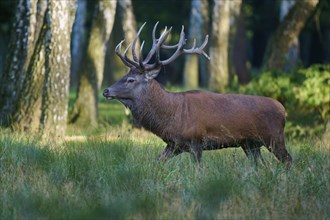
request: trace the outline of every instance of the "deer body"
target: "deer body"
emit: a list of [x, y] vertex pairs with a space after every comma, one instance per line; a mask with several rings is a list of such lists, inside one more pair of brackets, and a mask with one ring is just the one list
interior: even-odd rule
[[[259, 147], [264, 146], [273, 153], [282, 162], [291, 163], [291, 157], [286, 150], [284, 142], [285, 110], [283, 106], [275, 100], [269, 98], [257, 96], [226, 94], [219, 94], [206, 91], [192, 91], [173, 93], [165, 91], [154, 78], [159, 73], [160, 67], [170, 59], [153, 64], [147, 64], [152, 54], [149, 53], [144, 64], [141, 59], [137, 60], [134, 50], [132, 48], [133, 61], [127, 58], [126, 51], [123, 57], [118, 49], [119, 44], [116, 49], [116, 53], [121, 57], [124, 63], [130, 67], [130, 72], [116, 83], [104, 91], [103, 95], [109, 99], [117, 99], [130, 109], [134, 118], [146, 129], [152, 132], [164, 140], [168, 144], [159, 159], [165, 160], [183, 152], [190, 152], [199, 163], [203, 151], [231, 147], [242, 147], [247, 156], [254, 158], [256, 162], [262, 159]], [[156, 24], [153, 33], [154, 47], [150, 50], [157, 54], [160, 47], [167, 37], [166, 30], [158, 40], [154, 36]], [[203, 47], [185, 50], [181, 47], [180, 52], [204, 54]], [[184, 42], [183, 29], [180, 38], [180, 43]], [[177, 44], [174, 48], [181, 46]], [[164, 46], [169, 48], [174, 46]], [[142, 51], [143, 43], [140, 50]]]

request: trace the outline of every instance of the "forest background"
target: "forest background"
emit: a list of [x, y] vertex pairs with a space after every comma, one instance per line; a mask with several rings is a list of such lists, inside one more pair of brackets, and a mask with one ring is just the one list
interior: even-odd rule
[[[325, 0], [103, 0], [0, 0], [0, 219], [244, 219], [330, 219], [330, 214], [330, 158], [330, 2]], [[148, 22], [140, 36], [140, 43], [145, 39], [144, 54], [150, 48], [152, 27], [159, 20], [157, 37], [165, 27], [173, 27], [168, 44], [176, 44], [179, 38], [181, 26], [185, 27], [188, 48], [195, 37], [198, 45], [209, 35], [206, 52], [211, 57], [210, 61], [196, 55], [185, 55], [163, 68], [157, 79], [168, 91], [185, 91], [189, 89], [203, 89], [223, 93], [241, 93], [267, 96], [278, 100], [286, 107], [287, 119], [285, 130], [286, 146], [293, 158], [293, 166], [288, 169], [276, 160], [265, 148], [261, 148], [266, 165], [257, 166], [245, 156], [241, 148], [203, 152], [202, 167], [197, 167], [186, 153], [163, 163], [156, 160], [164, 147], [162, 140], [142, 129], [138, 129], [124, 107], [117, 101], [107, 101], [102, 95], [102, 91], [125, 74], [127, 69], [114, 53], [115, 46], [124, 38], [126, 47], [143, 23]], [[171, 51], [161, 51], [161, 59], [171, 56]]]
[[[109, 85], [120, 78], [127, 70], [114, 53], [114, 47], [123, 39], [131, 43], [138, 29], [146, 20], [148, 24], [139, 38], [146, 40], [145, 49], [151, 46], [151, 28], [158, 20], [161, 27], [172, 25], [173, 29], [169, 44], [178, 41], [180, 26], [185, 25], [188, 41], [187, 46], [191, 45], [194, 37], [200, 45], [206, 34], [210, 35], [207, 51], [211, 58], [210, 62], [196, 55], [179, 57], [178, 61], [164, 68], [158, 78], [163, 85], [182, 86], [187, 89], [200, 87], [218, 92], [244, 93], [269, 96], [279, 100], [287, 108], [289, 123], [288, 130], [292, 135], [323, 134], [329, 117], [329, 100], [330, 20], [329, 3], [323, 0], [293, 1], [288, 0], [278, 1], [267, 0], [263, 1], [248, 0], [218, 1], [203, 0], [179, 1], [124, 0], [120, 1], [62, 1], [60, 5], [55, 1], [19, 0], [21, 1], [1, 1], [0, 36], [1, 117], [2, 127], [9, 127], [13, 130], [34, 133], [43, 133], [43, 137], [64, 137], [67, 123], [97, 128], [99, 114], [98, 105], [101, 88]], [[68, 108], [68, 88], [70, 84], [70, 91], [76, 91], [76, 98]], [[168, 52], [162, 51], [161, 57], [169, 56]], [[58, 49], [50, 49], [53, 45]], [[65, 10], [61, 7], [69, 6]]]

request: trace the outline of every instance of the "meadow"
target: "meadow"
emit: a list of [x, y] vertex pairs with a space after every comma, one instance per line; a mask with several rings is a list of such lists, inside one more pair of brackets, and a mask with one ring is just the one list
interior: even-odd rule
[[35, 138], [24, 135], [16, 135], [1, 129], [0, 140], [0, 219], [330, 219], [330, 155], [329, 146], [324, 146], [315, 136], [302, 139], [287, 137], [287, 147], [294, 160], [293, 166], [288, 169], [277, 161], [271, 153], [264, 149], [262, 153], [267, 165], [256, 167], [253, 161], [248, 160], [241, 149], [229, 149], [204, 152], [202, 166], [198, 168], [187, 152], [166, 162], [160, 162], [156, 159], [166, 145], [159, 138], [141, 129], [133, 129], [124, 119], [124, 109], [119, 103], [113, 102], [109, 103], [101, 102], [100, 107], [100, 126], [96, 131], [69, 127], [66, 141], [61, 144], [41, 143]]

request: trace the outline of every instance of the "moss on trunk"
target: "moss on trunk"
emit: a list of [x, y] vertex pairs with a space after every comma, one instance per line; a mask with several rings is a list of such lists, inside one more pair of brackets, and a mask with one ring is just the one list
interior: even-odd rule
[[286, 58], [290, 47], [298, 37], [305, 24], [307, 19], [311, 15], [315, 8], [319, 0], [298, 0], [295, 4], [290, 10], [272, 37], [267, 46], [264, 58], [263, 67], [264, 69], [269, 70], [277, 69], [278, 70], [283, 70]]

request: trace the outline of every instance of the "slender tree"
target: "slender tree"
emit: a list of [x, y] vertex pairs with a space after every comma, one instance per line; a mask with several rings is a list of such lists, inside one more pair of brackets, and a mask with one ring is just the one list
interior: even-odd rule
[[88, 34], [86, 30], [90, 28], [86, 28], [90, 22], [88, 22], [93, 20], [92, 13], [88, 13], [89, 4], [94, 4], [94, 2], [92, 1], [81, 0], [77, 0], [77, 8], [75, 17], [75, 21], [73, 27], [71, 41], [71, 77], [70, 77], [72, 86], [77, 86], [78, 78], [81, 62], [83, 55], [84, 48], [87, 43], [87, 36]]
[[[205, 1], [199, 0], [197, 1], [191, 1], [190, 23], [189, 24], [189, 34], [188, 32], [189, 39], [196, 39], [197, 45], [200, 45], [202, 42], [202, 33], [203, 35], [202, 29], [203, 25], [202, 8], [202, 2], [206, 2]], [[188, 56], [186, 58], [184, 68], [183, 79], [183, 83], [185, 87], [189, 87], [191, 88], [198, 87], [199, 83], [199, 56], [195, 54], [194, 55]]]
[[103, 74], [106, 50], [108, 41], [113, 27], [116, 5], [116, 1], [98, 0], [100, 1], [95, 2], [93, 21], [89, 33], [89, 37], [87, 41], [87, 46], [85, 50], [81, 65], [77, 95], [70, 117], [70, 122], [82, 126], [88, 125], [93, 126], [97, 126], [97, 114], [98, 95], [103, 79]]
[[228, 53], [229, 38], [230, 22], [230, 7], [231, 1], [222, 1], [214, 0], [214, 4], [212, 16], [212, 31], [210, 49], [210, 59], [211, 57], [210, 66], [210, 72], [209, 89], [213, 91], [219, 92], [223, 92], [227, 86], [229, 81]]
[[328, 120], [327, 124], [326, 122], [325, 130], [323, 134], [322, 139], [323, 143], [325, 144], [328, 149], [330, 149], [330, 120]]
[[[299, 60], [299, 44], [298, 35], [293, 41], [289, 49], [287, 54], [285, 55], [284, 68], [282, 68], [286, 71], [289, 71], [296, 67]], [[280, 22], [282, 22], [292, 6], [294, 5], [295, 1], [296, 0], [289, 0], [287, 1], [281, 1], [280, 6]]]
[[299, 0], [291, 7], [287, 15], [286, 15], [269, 42], [267, 46], [264, 58], [263, 65], [263, 69], [272, 69], [283, 70], [285, 66], [286, 57], [288, 53], [289, 49], [293, 44], [299, 35], [305, 24], [307, 19], [312, 13], [316, 7], [318, 0]]
[[[248, 83], [249, 79], [247, 64], [246, 64], [248, 59], [247, 54], [247, 47], [248, 41], [247, 39], [244, 15], [243, 4], [241, 4], [241, 6], [238, 5], [239, 10], [238, 14], [235, 19], [235, 24], [236, 28], [235, 33], [233, 37], [234, 38], [233, 42], [232, 57], [231, 55], [232, 62], [234, 69], [234, 71], [237, 75], [239, 84], [244, 84]], [[236, 1], [234, 2], [238, 2], [240, 1]]]
[[[202, 36], [209, 35], [210, 33], [210, 18], [209, 9], [210, 3], [209, 5], [209, 0], [202, 0], [201, 3], [202, 3], [201, 10], [201, 14], [203, 23], [202, 28]], [[200, 86], [206, 87], [208, 86], [209, 74], [209, 62], [208, 60], [201, 57], [199, 57], [199, 63], [200, 79], [200, 83], [199, 81]], [[208, 51], [209, 45], [207, 45], [205, 49], [207, 51]]]
[[[122, 77], [122, 75], [127, 71], [127, 67], [123, 65], [119, 57], [115, 54], [114, 50], [116, 45], [124, 38], [125, 40], [123, 47], [127, 47], [130, 42], [133, 42], [133, 40], [136, 35], [136, 19], [134, 13], [132, 2], [131, 0], [119, 0], [117, 4], [114, 27], [116, 30], [116, 32], [113, 32], [110, 41], [109, 57], [111, 57], [111, 61], [107, 67], [109, 69], [111, 80], [109, 81], [115, 81]], [[136, 42], [136, 47], [139, 48], [140, 43], [138, 38], [137, 44]], [[129, 50], [127, 54], [131, 57], [131, 50]]]
[[50, 0], [47, 5], [46, 22], [45, 49], [45, 78], [42, 97], [42, 108], [40, 123], [40, 129], [43, 139], [60, 140], [64, 137], [67, 121], [67, 115], [70, 69], [71, 60], [70, 49], [70, 45], [71, 33], [74, 16], [75, 5], [73, 0], [67, 1], [60, 1]]

